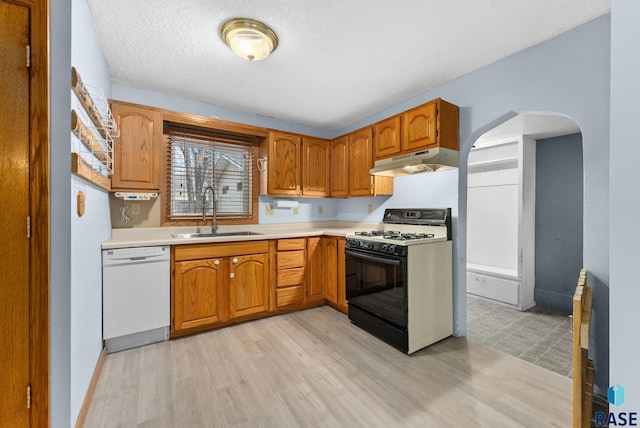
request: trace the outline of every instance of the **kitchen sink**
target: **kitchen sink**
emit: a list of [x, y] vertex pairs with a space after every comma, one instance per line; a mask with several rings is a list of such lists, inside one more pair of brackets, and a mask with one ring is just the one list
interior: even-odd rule
[[187, 233], [175, 234], [171, 235], [175, 238], [180, 239], [200, 238], [213, 237], [241, 236], [261, 235], [261, 233], [254, 232], [248, 231], [239, 231], [237, 232], [228, 232], [206, 233]]

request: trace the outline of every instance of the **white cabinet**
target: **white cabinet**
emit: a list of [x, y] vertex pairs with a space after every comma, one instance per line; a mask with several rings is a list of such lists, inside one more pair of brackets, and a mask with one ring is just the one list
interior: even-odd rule
[[467, 224], [468, 239], [467, 250], [467, 292], [511, 305], [522, 311], [534, 306], [535, 268], [535, 140], [521, 135], [510, 139], [477, 144], [469, 154]]

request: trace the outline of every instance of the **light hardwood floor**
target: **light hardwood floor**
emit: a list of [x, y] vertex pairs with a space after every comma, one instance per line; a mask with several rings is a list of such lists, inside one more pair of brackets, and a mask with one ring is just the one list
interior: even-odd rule
[[451, 337], [409, 356], [405, 355], [351, 324], [346, 316], [327, 306], [233, 326], [194, 336], [108, 355], [89, 412], [85, 427], [481, 427], [571, 427], [571, 380], [480, 343]]

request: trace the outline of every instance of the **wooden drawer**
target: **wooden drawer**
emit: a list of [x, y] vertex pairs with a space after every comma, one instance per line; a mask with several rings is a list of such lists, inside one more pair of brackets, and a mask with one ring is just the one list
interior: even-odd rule
[[300, 305], [304, 303], [304, 286], [295, 286], [293, 287], [282, 288], [276, 290], [276, 306], [279, 308], [286, 306], [293, 305]]
[[277, 287], [285, 287], [297, 285], [303, 285], [305, 278], [305, 270], [303, 266], [298, 268], [286, 269], [282, 269], [277, 271]]
[[286, 269], [300, 267], [305, 267], [305, 250], [299, 250], [295, 251], [279, 252], [277, 254], [277, 269]]
[[269, 253], [269, 241], [265, 240], [263, 241], [241, 241], [229, 243], [211, 243], [183, 245], [176, 245], [172, 246], [175, 261], [183, 261], [214, 258], [219, 258], [242, 255]]
[[292, 239], [281, 239], [277, 241], [277, 251], [305, 250], [306, 244], [306, 238], [294, 238]]

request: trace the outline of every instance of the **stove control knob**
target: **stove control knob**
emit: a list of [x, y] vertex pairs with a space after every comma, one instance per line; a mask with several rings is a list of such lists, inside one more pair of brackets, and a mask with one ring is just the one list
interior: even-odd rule
[[364, 247], [369, 249], [373, 249], [373, 243], [371, 242], [364, 242], [362, 243]]
[[389, 253], [394, 253], [396, 248], [396, 246], [394, 245], [389, 245], [386, 251]]
[[381, 249], [383, 252], [387, 252], [389, 245], [387, 244], [382, 244]]

